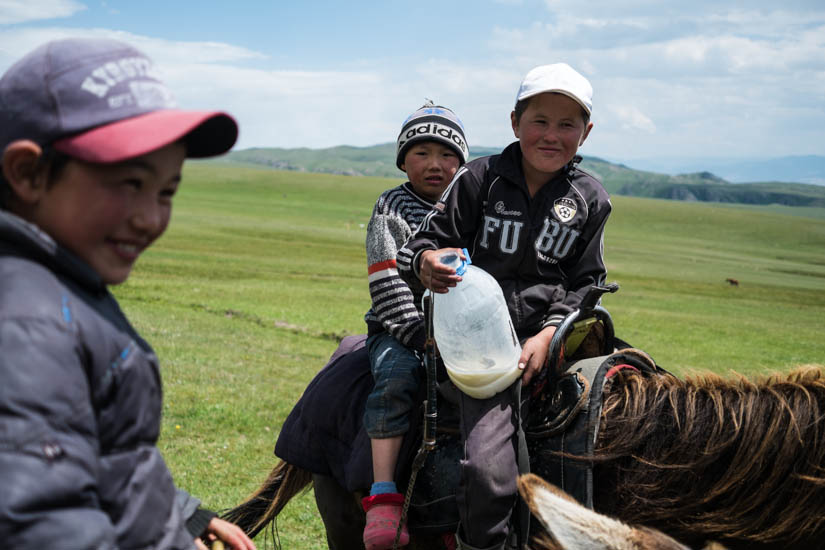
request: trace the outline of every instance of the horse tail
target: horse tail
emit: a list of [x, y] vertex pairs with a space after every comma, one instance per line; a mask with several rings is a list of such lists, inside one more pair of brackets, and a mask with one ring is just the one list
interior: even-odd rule
[[267, 524], [273, 521], [291, 499], [303, 491], [308, 489], [312, 479], [312, 473], [284, 461], [279, 461], [262, 485], [244, 501], [234, 508], [221, 514], [221, 518], [237, 525], [253, 539]]

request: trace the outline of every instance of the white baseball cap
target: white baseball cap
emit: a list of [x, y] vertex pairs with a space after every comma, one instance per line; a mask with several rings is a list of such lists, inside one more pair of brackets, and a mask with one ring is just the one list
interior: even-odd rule
[[568, 96], [581, 105], [589, 116], [591, 114], [593, 89], [589, 81], [583, 76], [565, 63], [552, 64], [539, 66], [529, 71], [522, 82], [518, 92], [516, 102], [546, 92], [560, 93]]

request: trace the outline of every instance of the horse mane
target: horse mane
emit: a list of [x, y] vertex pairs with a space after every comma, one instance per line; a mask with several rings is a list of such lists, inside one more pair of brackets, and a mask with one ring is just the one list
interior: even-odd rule
[[606, 390], [594, 464], [595, 507], [599, 511], [633, 523], [663, 529], [675, 537], [696, 547], [711, 539], [748, 541], [744, 547], [816, 540], [819, 545], [825, 533], [825, 378], [820, 367], [802, 367], [789, 374], [767, 376], [751, 381], [740, 375], [727, 379], [710, 373], [681, 379], [671, 376], [649, 377], [619, 375]]

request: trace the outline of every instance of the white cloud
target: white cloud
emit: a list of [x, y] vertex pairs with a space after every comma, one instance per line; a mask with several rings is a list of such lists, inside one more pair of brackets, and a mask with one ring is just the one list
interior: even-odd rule
[[547, 0], [548, 17], [521, 28], [495, 28], [490, 37], [490, 50], [522, 69], [554, 61], [567, 61], [590, 79], [594, 86], [594, 131], [585, 146], [593, 154], [608, 150], [613, 158], [666, 151], [670, 154], [744, 154], [775, 156], [794, 154], [823, 154], [821, 129], [825, 124], [825, 10], [820, 3], [790, 0], [780, 4], [757, 0], [735, 10], [720, 3], [683, 3], [640, 0], [617, 3], [607, 0], [592, 1], [584, 14], [573, 8], [572, 0]]
[[0, 0], [0, 25], [16, 24], [36, 20], [62, 18], [69, 17], [79, 11], [85, 10], [86, 6], [73, 0]]
[[200, 41], [196, 42], [185, 42], [161, 39], [136, 35], [129, 33], [100, 30], [101, 34], [130, 43], [157, 61], [165, 64], [192, 63], [229, 63], [252, 60], [260, 60], [268, 58], [265, 54], [229, 44], [217, 42]]
[[138, 48], [159, 64], [234, 62], [267, 58], [264, 54], [233, 45], [214, 42], [181, 42], [155, 38], [125, 32], [102, 29], [82, 29], [58, 27], [40, 27], [5, 30], [0, 31], [0, 69], [4, 70], [7, 65], [47, 41], [72, 37], [99, 38], [109, 38], [124, 41]]
[[651, 134], [655, 133], [656, 127], [652, 120], [636, 107], [631, 105], [613, 106], [613, 110], [616, 116], [621, 122], [621, 127], [626, 130], [637, 131], [642, 131]]
[[392, 120], [386, 111], [386, 104], [374, 91], [388, 88], [390, 84], [379, 74], [367, 72], [339, 72], [273, 71], [235, 67], [219, 64], [169, 64], [161, 67], [167, 83], [175, 92], [182, 107], [196, 109], [225, 109], [237, 118], [241, 129], [238, 147], [265, 146], [290, 147], [302, 146], [317, 148], [344, 144], [357, 145], [371, 145], [381, 141], [392, 141], [395, 136], [389, 128], [384, 132], [383, 124]]
[[64, 36], [110, 36], [132, 43], [155, 59], [183, 108], [225, 109], [237, 117], [242, 129], [238, 146], [324, 147], [345, 144], [360, 146], [393, 141], [404, 118], [428, 98], [453, 109], [464, 122], [470, 146], [502, 146], [513, 139], [508, 118], [520, 80], [532, 66], [565, 60], [589, 78], [594, 86], [594, 129], [581, 152], [617, 159], [659, 155], [750, 155], [822, 154], [825, 92], [825, 11], [815, 5], [803, 14], [798, 0], [785, 0], [780, 9], [762, 0], [755, 0], [739, 10], [682, 3], [638, 0], [618, 4], [610, 0], [598, 0], [584, 12], [571, 8], [571, 0], [547, 1], [548, 15], [522, 28], [490, 27], [486, 42], [468, 44], [476, 53], [466, 58], [444, 55], [401, 62], [390, 47], [379, 56], [327, 64], [339, 70], [277, 70], [279, 60], [259, 51], [219, 42], [182, 42], [100, 29], [24, 28], [0, 29], [0, 70], [42, 42]]
[[377, 92], [393, 88], [393, 84], [377, 73], [366, 71], [276, 71], [241, 67], [238, 63], [266, 59], [264, 54], [231, 45], [212, 42], [179, 42], [99, 29], [38, 28], [0, 31], [0, 73], [18, 58], [46, 41], [73, 36], [94, 36], [118, 39], [130, 43], [152, 58], [182, 107], [189, 109], [219, 109], [228, 111], [237, 118], [241, 127], [239, 146], [323, 147], [343, 144], [372, 145], [380, 135], [383, 141], [394, 141], [395, 124], [385, 129], [384, 124], [402, 115], [388, 116], [382, 97], [393, 97]]

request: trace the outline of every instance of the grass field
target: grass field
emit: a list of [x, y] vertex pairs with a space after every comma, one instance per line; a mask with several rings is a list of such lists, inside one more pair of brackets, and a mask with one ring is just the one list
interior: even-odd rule
[[[189, 163], [169, 231], [141, 260], [127, 283], [114, 290], [128, 316], [161, 357], [165, 391], [162, 448], [179, 485], [202, 498], [207, 506], [218, 510], [234, 505], [260, 484], [276, 461], [272, 451], [282, 422], [310, 379], [324, 364], [342, 335], [364, 332], [363, 315], [369, 305], [364, 252], [365, 226], [378, 193], [399, 181], [252, 169], [225, 164]], [[618, 335], [652, 355], [660, 365], [682, 376], [698, 370], [752, 375], [808, 363], [825, 363], [825, 209], [733, 206], [616, 197], [606, 236], [607, 280], [618, 282], [622, 289], [602, 301], [612, 314]], [[284, 549], [327, 548], [311, 492], [291, 502], [277, 524]], [[739, 279], [739, 287], [727, 285], [726, 278]]]

